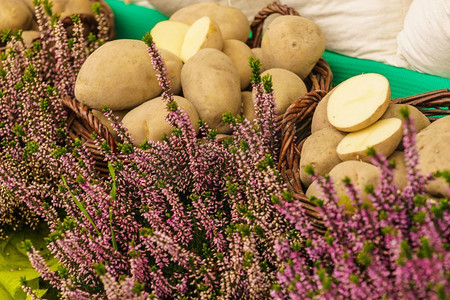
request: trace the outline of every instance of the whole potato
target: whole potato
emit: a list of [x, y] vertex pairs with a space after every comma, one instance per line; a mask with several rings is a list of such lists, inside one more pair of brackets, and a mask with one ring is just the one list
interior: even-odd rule
[[170, 20], [182, 22], [191, 25], [198, 19], [204, 16], [208, 16], [215, 20], [219, 26], [224, 40], [229, 39], [236, 39], [244, 42], [248, 39], [250, 31], [250, 25], [248, 19], [240, 9], [230, 6], [223, 6], [214, 2], [204, 2], [187, 6], [180, 9], [175, 12], [170, 16]]
[[[112, 126], [112, 122], [103, 114], [104, 113], [96, 109], [92, 110], [93, 115], [98, 118], [100, 122], [108, 128], [108, 130], [113, 136], [116, 140], [118, 139], [118, 135], [117, 134], [114, 130]], [[119, 122], [122, 121], [123, 117], [130, 111], [128, 110], [123, 110], [119, 111], [113, 111], [113, 115], [117, 117]]]
[[[370, 203], [368, 195], [365, 191], [365, 187], [369, 185], [375, 187], [378, 185], [379, 175], [379, 169], [373, 165], [369, 163], [358, 161], [345, 161], [336, 165], [329, 173], [330, 177], [331, 177], [336, 194], [339, 198], [339, 204], [344, 206], [347, 211], [351, 213], [355, 212], [355, 204], [350, 199], [347, 193], [346, 189], [342, 180], [348, 177], [353, 185], [358, 191], [359, 198], [365, 203]], [[323, 198], [316, 182], [313, 182], [306, 191], [306, 196], [309, 197], [314, 196], [318, 198]]]
[[404, 155], [404, 152], [400, 151], [395, 151], [395, 152], [387, 158], [389, 162], [393, 161], [395, 163], [394, 176], [393, 180], [395, 184], [397, 184], [398, 188], [402, 189], [406, 187], [407, 183], [407, 173]]
[[299, 16], [286, 15], [280, 16], [274, 19], [267, 28], [263, 37], [261, 46], [264, 58], [264, 62], [267, 63], [267, 68], [283, 68], [291, 71], [298, 75], [303, 80], [306, 78], [322, 55], [325, 49], [325, 38], [320, 28], [317, 24], [310, 20]]
[[0, 3], [0, 30], [15, 29], [21, 29], [25, 30], [30, 29], [32, 24], [33, 16], [32, 12], [28, 9], [27, 5], [21, 1], [13, 0], [2, 0]]
[[241, 90], [246, 89], [250, 83], [251, 79], [252, 73], [249, 63], [249, 59], [253, 54], [249, 46], [245, 43], [239, 40], [229, 39], [230, 40], [225, 40], [222, 51], [231, 58], [232, 61], [239, 73], [240, 77], [240, 82]]
[[[124, 116], [122, 121], [124, 125], [128, 130], [134, 141], [135, 145], [143, 144], [146, 141], [161, 141], [164, 135], [170, 136], [174, 128], [165, 120], [168, 113], [166, 107], [166, 103], [162, 101], [162, 97], [157, 97], [146, 102], [138, 106], [131, 110]], [[198, 123], [199, 119], [198, 114], [194, 106], [185, 98], [178, 96], [174, 96], [174, 98], [180, 108], [186, 112], [189, 117], [191, 123], [198, 133], [199, 125]]]
[[[132, 108], [148, 100], [156, 97], [161, 94], [162, 90], [158, 83], [156, 72], [153, 67], [145, 43], [138, 40], [122, 39], [108, 42], [97, 49], [88, 57], [82, 66], [77, 77], [75, 85], [75, 97], [82, 103], [93, 109], [101, 110], [103, 106], [107, 105], [113, 110], [122, 110]], [[163, 58], [166, 63], [171, 81], [171, 87], [174, 92], [179, 92], [180, 86], [179, 75], [182, 64], [177, 56], [165, 50], [160, 50]]]
[[260, 61], [262, 65], [261, 64], [260, 71], [262, 72], [266, 70], [266, 63], [264, 62], [263, 55], [261, 47], [257, 47], [255, 48], [251, 48], [252, 53], [252, 57], [259, 60]]
[[228, 125], [223, 121], [222, 116], [225, 112], [230, 112], [234, 115], [238, 115], [241, 110], [241, 94], [239, 74], [231, 59], [221, 51], [211, 48], [206, 48], [199, 51], [186, 62], [181, 71], [181, 81], [184, 97], [193, 103], [197, 110], [200, 118], [206, 122], [212, 129], [217, 129], [219, 133], [227, 133], [231, 131]]
[[323, 97], [318, 104], [314, 112], [311, 123], [311, 133], [313, 133], [325, 128], [335, 128], [328, 120], [327, 112], [327, 108], [328, 100], [330, 96], [334, 89], [333, 89]]
[[[445, 127], [444, 125], [449, 123], [441, 120], [432, 130], [423, 129], [417, 136], [417, 143], [419, 158], [418, 168], [424, 176], [425, 175], [439, 171], [450, 170], [450, 126]], [[443, 178], [439, 178], [430, 181], [425, 187], [428, 194], [440, 197], [446, 197], [450, 196], [448, 193], [449, 186]], [[442, 130], [435, 130], [440, 126]], [[429, 127], [433, 125], [436, 122], [433, 122]]]
[[436, 120], [422, 130], [419, 134], [423, 135], [428, 133], [432, 131], [438, 133], [450, 132], [450, 115], [449, 115]]
[[389, 104], [389, 105], [387, 109], [381, 117], [380, 119], [392, 118], [393, 117], [401, 119], [403, 118], [399, 112], [403, 107], [407, 107], [409, 111], [409, 117], [414, 120], [414, 126], [417, 132], [421, 131], [423, 129], [429, 125], [430, 125], [430, 121], [420, 110], [415, 107], [411, 105], [405, 104]]
[[[272, 78], [273, 87], [275, 101], [278, 114], [283, 114], [292, 103], [297, 99], [307, 93], [307, 88], [302, 79], [298, 76], [292, 72], [288, 70], [280, 68], [271, 68], [261, 73], [261, 76], [270, 75]], [[257, 91], [253, 90], [254, 94]]]
[[253, 96], [252, 92], [248, 91], [244, 91], [241, 93], [242, 103], [242, 115], [248, 119], [249, 121], [253, 121], [255, 118], [255, 112], [254, 105]]
[[305, 172], [305, 167], [309, 165], [313, 166], [316, 173], [321, 174], [328, 174], [334, 166], [341, 162], [341, 160], [336, 152], [336, 147], [345, 135], [344, 133], [332, 128], [324, 128], [310, 135], [305, 141], [301, 150], [300, 167], [300, 178], [305, 187], [308, 187], [312, 182], [312, 177]]

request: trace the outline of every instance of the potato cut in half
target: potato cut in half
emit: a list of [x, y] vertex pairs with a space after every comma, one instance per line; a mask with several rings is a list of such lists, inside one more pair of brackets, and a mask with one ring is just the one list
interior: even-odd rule
[[200, 50], [206, 48], [214, 48], [219, 50], [223, 50], [223, 38], [219, 27], [215, 21], [209, 17], [206, 16], [199, 19], [192, 24], [187, 31], [185, 35], [181, 50], [180, 56], [183, 62], [185, 62]]
[[327, 116], [330, 123], [336, 128], [342, 131], [351, 132], [360, 130], [374, 123], [381, 117], [388, 107], [390, 100], [390, 85], [387, 79], [382, 75], [374, 73], [368, 73], [355, 76], [348, 79], [337, 86], [329, 98], [327, 106]]
[[342, 161], [353, 160], [359, 160], [369, 162], [371, 157], [367, 154], [368, 147], [373, 147], [378, 154], [381, 154], [387, 157], [393, 153], [399, 144], [402, 138], [402, 121], [397, 118], [389, 118], [387, 119], [379, 120], [374, 124], [359, 131], [350, 133], [345, 136], [338, 145], [336, 150], [339, 157]]
[[157, 48], [163, 49], [167, 50], [181, 58], [181, 50], [185, 35], [189, 28], [189, 25], [181, 22], [175, 21], [166, 20], [158, 23], [152, 28], [151, 33], [154, 42]]

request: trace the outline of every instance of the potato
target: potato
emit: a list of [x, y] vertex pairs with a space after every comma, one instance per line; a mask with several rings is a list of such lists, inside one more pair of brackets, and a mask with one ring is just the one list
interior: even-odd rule
[[[294, 101], [302, 96], [307, 92], [307, 88], [302, 79], [294, 73], [288, 70], [280, 68], [271, 68], [261, 73], [261, 76], [264, 76], [268, 74], [272, 76], [273, 89], [276, 106], [278, 114], [283, 114], [287, 109]], [[253, 90], [253, 94], [257, 91]]]
[[249, 46], [243, 42], [238, 40], [228, 39], [230, 40], [225, 40], [222, 51], [230, 57], [238, 71], [240, 76], [240, 82], [241, 90], [246, 89], [250, 83], [251, 79], [252, 73], [249, 63], [249, 59], [253, 54]]
[[173, 94], [177, 95], [181, 94], [182, 90], [181, 85], [181, 76], [180, 78], [182, 68], [184, 64], [180, 58], [172, 53], [168, 51], [163, 49], [159, 49], [161, 55], [164, 62], [170, 83], [171, 90]]
[[248, 91], [243, 91], [242, 93], [241, 91], [242, 107], [242, 112], [241, 110], [242, 115], [250, 121], [252, 121], [256, 118], [254, 106], [253, 96], [252, 92]]
[[[86, 60], [82, 66], [77, 77], [75, 85], [75, 96], [82, 103], [94, 109], [101, 110], [103, 106], [108, 105], [113, 110], [122, 110], [132, 108], [140, 104], [161, 94], [162, 90], [158, 83], [156, 72], [153, 68], [145, 43], [139, 40], [123, 39], [108, 42], [103, 45], [93, 52]], [[161, 54], [166, 64], [167, 69], [171, 82], [171, 87], [174, 93], [179, 92], [181, 88], [179, 79], [182, 63], [175, 55], [165, 50], [161, 49]]]
[[184, 23], [175, 21], [166, 20], [158, 23], [151, 29], [151, 34], [156, 47], [167, 50], [178, 56], [181, 60], [181, 49], [184, 39], [186, 33], [190, 26]]
[[283, 68], [291, 71], [298, 75], [303, 80], [306, 78], [322, 55], [325, 49], [325, 38], [319, 26], [311, 20], [298, 16], [287, 15], [285, 16], [280, 16], [274, 19], [267, 28], [263, 37], [261, 46], [265, 63], [267, 68]]
[[[444, 118], [434, 122], [427, 127], [431, 127], [436, 122], [441, 121], [433, 128], [429, 129], [427, 128], [421, 131], [417, 136], [417, 143], [419, 158], [418, 168], [424, 176], [438, 171], [450, 170], [450, 126], [444, 126], [445, 124], [450, 125]], [[449, 197], [448, 191], [449, 186], [442, 177], [431, 181], [426, 185], [426, 192], [434, 196], [441, 197]], [[441, 126], [442, 126], [441, 130], [435, 130]], [[448, 121], [450, 118], [446, 117]]]
[[328, 99], [327, 110], [328, 121], [339, 130], [349, 132], [357, 131], [369, 126], [377, 121], [385, 112], [389, 104], [391, 92], [389, 82], [386, 77], [375, 73], [367, 73], [351, 77], [338, 85]]
[[219, 50], [210, 48], [206, 48], [201, 50], [187, 61], [183, 67], [181, 73], [181, 81], [184, 97], [193, 103], [197, 110], [200, 118], [206, 122], [212, 129], [217, 129], [219, 133], [229, 133], [231, 130], [227, 124], [223, 122], [222, 115], [227, 112], [231, 112], [234, 115], [238, 115], [241, 110], [241, 95], [239, 73], [228, 56]]
[[185, 62], [196, 53], [200, 50], [206, 48], [214, 48], [222, 51], [223, 45], [223, 39], [222, 34], [218, 25], [212, 18], [206, 16], [199, 19], [192, 24], [186, 32], [182, 45], [181, 49], [180, 56], [183, 62]]
[[340, 141], [344, 138], [345, 134], [333, 128], [324, 128], [310, 135], [305, 141], [301, 150], [300, 167], [300, 178], [305, 187], [308, 187], [312, 181], [312, 177], [305, 172], [305, 167], [309, 165], [313, 166], [316, 173], [321, 174], [329, 173], [332, 168], [342, 161], [336, 153], [336, 148]]
[[[111, 124], [112, 123], [101, 111], [97, 110], [92, 110], [93, 115], [98, 118], [100, 122], [108, 128], [108, 130], [113, 136], [117, 141], [118, 138], [117, 134], [114, 130]], [[118, 121], [122, 121], [123, 117], [130, 111], [128, 110], [123, 110], [121, 111], [113, 111], [114, 116], [118, 117]]]
[[401, 115], [399, 112], [401, 108], [406, 107], [408, 108], [409, 112], [409, 117], [414, 120], [414, 126], [417, 132], [421, 131], [423, 129], [429, 125], [430, 125], [430, 121], [420, 110], [415, 107], [411, 105], [405, 104], [389, 104], [388, 108], [387, 109], [380, 119], [385, 119], [394, 117], [403, 120]]
[[404, 152], [400, 151], [396, 151], [387, 158], [389, 162], [393, 161], [395, 164], [394, 175], [393, 182], [401, 189], [405, 188], [407, 184], [407, 173], [405, 161], [404, 156]]
[[266, 63], [264, 62], [263, 55], [261, 47], [257, 47], [255, 48], [251, 48], [252, 53], [252, 57], [259, 60], [260, 61], [262, 65], [261, 64], [260, 71], [262, 72], [266, 70]]
[[[351, 213], [355, 212], [355, 204], [350, 199], [347, 193], [346, 189], [342, 180], [348, 177], [353, 185], [358, 191], [359, 198], [365, 203], [370, 203], [369, 196], [365, 191], [365, 187], [370, 185], [376, 188], [378, 184], [380, 173], [378, 168], [368, 163], [359, 161], [345, 161], [338, 164], [329, 172], [329, 176], [331, 177], [336, 194], [340, 199], [338, 203], [344, 206], [345, 210]], [[306, 191], [305, 195], [308, 197], [314, 196], [318, 198], [323, 198], [316, 182], [313, 182]]]
[[331, 128], [335, 129], [335, 127], [328, 121], [327, 110], [328, 100], [331, 94], [334, 90], [333, 88], [332, 90], [323, 97], [318, 104], [314, 112], [311, 123], [311, 133], [314, 133], [322, 129], [327, 128]]
[[240, 9], [230, 6], [223, 6], [217, 3], [211, 2], [204, 2], [187, 6], [178, 10], [170, 16], [170, 20], [182, 22], [190, 25], [203, 16], [208, 16], [215, 20], [219, 26], [222, 33], [223, 39], [236, 39], [244, 42], [248, 39], [250, 31], [250, 25], [247, 18]]
[[[162, 101], [162, 97], [158, 97], [148, 101], [129, 111], [123, 118], [122, 122], [127, 129], [134, 140], [135, 145], [143, 144], [146, 141], [161, 141], [164, 135], [171, 136], [173, 128], [165, 119], [168, 113], [166, 107], [166, 103]], [[174, 98], [180, 108], [188, 114], [190, 121], [195, 130], [198, 132], [199, 126], [198, 121], [199, 119], [198, 114], [193, 104], [183, 97], [178, 96], [174, 96]]]
[[0, 30], [15, 29], [30, 29], [32, 24], [33, 16], [32, 12], [28, 8], [26, 4], [21, 1], [13, 0], [2, 0], [0, 3]]
[[378, 121], [372, 125], [361, 130], [347, 134], [338, 145], [336, 150], [338, 155], [343, 161], [352, 160], [361, 160], [369, 163], [372, 157], [367, 154], [368, 147], [373, 147], [378, 154], [381, 154], [387, 157], [393, 153], [399, 144], [402, 138], [402, 123], [400, 119], [396, 118], [390, 118]]
[[27, 30], [22, 32], [22, 38], [24, 43], [26, 47], [30, 47], [32, 46], [34, 41], [39, 38], [40, 34], [40, 32], [38, 31], [31, 30]]
[[422, 130], [419, 134], [428, 134], [429, 131], [431, 135], [431, 131], [438, 133], [450, 132], [450, 115], [449, 115], [436, 120], [430, 124], [430, 125], [423, 129]]

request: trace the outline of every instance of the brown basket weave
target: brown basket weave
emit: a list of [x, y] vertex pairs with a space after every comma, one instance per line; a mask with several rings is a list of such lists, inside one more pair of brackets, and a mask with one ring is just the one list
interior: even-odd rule
[[[90, 109], [76, 100], [69, 97], [62, 98], [63, 105], [67, 108], [69, 113], [68, 122], [69, 135], [73, 139], [78, 138], [83, 142], [93, 155], [96, 161], [96, 167], [104, 176], [108, 176], [109, 172], [107, 166], [104, 162], [102, 157], [91, 136], [92, 131], [104, 138], [114, 152], [117, 148], [117, 144], [112, 135], [107, 129], [92, 113]], [[328, 64], [324, 59], [320, 59], [311, 73], [305, 81], [305, 83], [309, 88], [310, 92], [302, 98], [303, 103], [308, 100], [312, 103], [316, 103], [331, 89], [332, 73]], [[265, 19], [270, 15], [276, 13], [284, 15], [299, 15], [296, 11], [284, 5], [274, 3], [269, 5], [256, 15], [251, 27], [253, 34], [252, 38], [247, 41], [251, 48], [260, 46], [261, 41], [263, 24]], [[278, 129], [281, 130], [281, 121], [284, 119], [282, 114], [277, 119]]]

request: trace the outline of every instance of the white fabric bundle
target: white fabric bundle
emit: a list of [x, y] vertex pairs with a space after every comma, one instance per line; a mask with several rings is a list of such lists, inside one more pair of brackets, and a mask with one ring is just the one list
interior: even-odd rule
[[396, 55], [397, 51], [397, 43], [396, 39], [398, 34], [402, 29], [405, 18], [412, 0], [296, 0], [282, 0], [281, 2], [297, 10], [301, 16], [311, 19], [320, 26], [325, 36], [327, 49], [348, 56], [367, 59], [384, 62]]
[[421, 72], [440, 76], [450, 78], [450, 0], [414, 0], [410, 7], [404, 23], [404, 27], [398, 36], [398, 54], [392, 59], [387, 62], [393, 65], [411, 69]]

